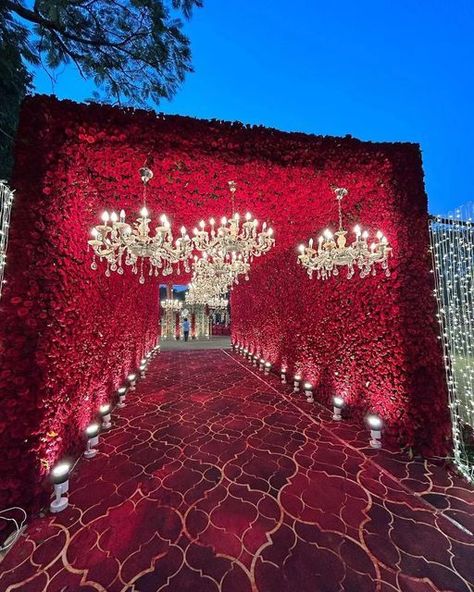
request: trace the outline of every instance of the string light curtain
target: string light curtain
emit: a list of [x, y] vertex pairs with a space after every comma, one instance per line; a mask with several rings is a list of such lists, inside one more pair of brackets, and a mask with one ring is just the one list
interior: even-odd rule
[[4, 284], [4, 273], [6, 262], [6, 255], [8, 243], [10, 216], [14, 193], [8, 186], [5, 181], [0, 181], [0, 298], [2, 293], [2, 289]]
[[474, 481], [474, 222], [474, 204], [470, 203], [456, 210], [455, 214], [444, 218], [440, 217], [432, 218], [430, 222], [430, 237], [436, 283], [435, 291], [438, 303], [438, 314], [445, 355], [445, 365], [453, 430], [454, 459], [459, 469], [467, 479]]

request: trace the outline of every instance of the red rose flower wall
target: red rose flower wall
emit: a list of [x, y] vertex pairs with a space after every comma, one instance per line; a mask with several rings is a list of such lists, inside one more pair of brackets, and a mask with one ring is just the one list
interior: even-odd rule
[[[24, 103], [19, 130], [14, 185], [18, 192], [13, 211], [6, 286], [2, 302], [2, 405], [0, 409], [0, 440], [3, 453], [0, 506], [21, 502], [30, 507], [41, 500], [40, 484], [49, 464], [79, 448], [82, 429], [158, 336], [158, 286], [151, 280], [141, 287], [132, 272], [106, 279], [102, 269], [90, 270], [91, 254], [87, 252], [87, 237], [101, 210], [125, 208], [129, 220], [137, 216], [143, 200], [138, 170], [148, 158], [154, 173], [147, 201], [154, 222], [163, 211], [170, 217], [176, 234], [183, 223], [190, 231], [201, 218], [228, 216], [232, 211], [227, 181], [237, 181], [236, 210], [243, 214], [248, 210], [260, 221], [267, 220], [275, 229], [277, 243], [272, 253], [256, 261], [249, 281], [235, 288], [232, 299], [232, 329], [234, 338], [243, 341], [275, 363], [299, 370], [316, 385], [315, 395], [325, 401], [331, 392], [343, 393], [350, 408], [361, 415], [370, 409], [382, 415], [394, 440], [430, 452], [444, 452], [449, 425], [441, 350], [438, 340], [428, 247], [427, 208], [419, 150], [416, 145], [366, 143], [355, 140], [282, 133], [271, 129], [177, 117], [157, 117], [154, 113], [64, 102], [47, 97], [33, 97]], [[325, 282], [310, 280], [296, 264], [296, 246], [326, 226], [337, 224], [337, 208], [331, 185], [343, 185], [351, 191], [343, 203], [347, 228], [359, 222], [371, 231], [381, 228], [394, 247], [391, 278], [346, 279], [343, 275]], [[189, 278], [176, 275], [165, 280], [183, 284]]]

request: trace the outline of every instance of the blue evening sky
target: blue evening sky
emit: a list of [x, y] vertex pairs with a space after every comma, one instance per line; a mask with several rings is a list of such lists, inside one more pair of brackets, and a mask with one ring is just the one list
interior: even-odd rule
[[[205, 0], [204, 8], [196, 12], [186, 30], [191, 39], [195, 72], [189, 76], [172, 101], [162, 103], [156, 110], [205, 118], [217, 118], [266, 125], [289, 131], [301, 131], [326, 135], [352, 135], [364, 140], [420, 142], [422, 148], [430, 210], [434, 214], [447, 212], [472, 198], [474, 181], [473, 121], [474, 59], [474, 0], [244, 0]], [[35, 79], [37, 91], [81, 101], [91, 97], [93, 86], [83, 81], [69, 65], [59, 73], [54, 84], [41, 69]]]

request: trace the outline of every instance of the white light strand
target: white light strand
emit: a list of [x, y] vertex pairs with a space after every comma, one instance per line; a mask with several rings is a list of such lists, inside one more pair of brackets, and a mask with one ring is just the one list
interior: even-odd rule
[[4, 272], [6, 264], [6, 255], [7, 251], [11, 209], [13, 204], [14, 192], [10, 189], [6, 183], [6, 181], [0, 180], [0, 299], [2, 294], [2, 289], [5, 282], [4, 277]]
[[474, 481], [474, 466], [472, 452], [468, 450], [465, 434], [474, 430], [474, 225], [471, 218], [474, 213], [474, 204], [470, 203], [456, 210], [456, 214], [447, 218], [437, 217], [430, 222], [431, 249], [435, 274], [435, 293], [438, 304], [438, 320], [444, 348], [444, 362], [449, 395], [449, 404], [452, 421], [454, 460], [461, 473], [470, 481]]

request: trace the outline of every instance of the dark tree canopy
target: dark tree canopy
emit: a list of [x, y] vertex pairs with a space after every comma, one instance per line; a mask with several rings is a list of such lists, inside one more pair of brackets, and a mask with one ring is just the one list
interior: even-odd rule
[[52, 72], [61, 65], [73, 63], [85, 79], [93, 80], [97, 89], [94, 94], [95, 100], [109, 100], [134, 105], [142, 105], [150, 101], [157, 103], [163, 98], [171, 98], [187, 73], [192, 70], [189, 39], [183, 33], [183, 18], [190, 18], [194, 8], [203, 6], [203, 0], [0, 0], [0, 178], [8, 178], [11, 170], [12, 158], [12, 145], [16, 130], [20, 103], [31, 87], [31, 78], [26, 65], [42, 65]]
[[192, 71], [189, 39], [183, 34], [181, 17], [190, 18], [193, 8], [202, 6], [202, 0], [33, 0], [26, 2], [19, 0], [0, 0], [0, 33], [3, 38], [14, 40], [17, 49], [24, 60], [33, 64], [43, 63], [49, 68], [54, 69], [65, 63], [74, 63], [84, 78], [92, 79], [103, 96], [132, 104], [141, 104], [150, 99], [156, 103], [163, 97], [169, 98], [173, 95], [187, 72]]
[[0, 179], [8, 178], [11, 168], [13, 159], [12, 152], [12, 147], [17, 125], [19, 107], [22, 100], [31, 87], [31, 78], [23, 62], [19, 47], [23, 40], [21, 32], [8, 32], [0, 30], [1, 35], [0, 40]]

